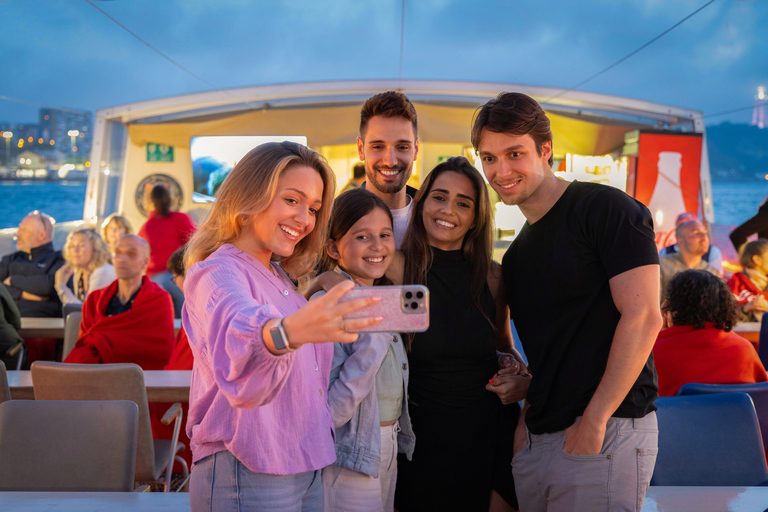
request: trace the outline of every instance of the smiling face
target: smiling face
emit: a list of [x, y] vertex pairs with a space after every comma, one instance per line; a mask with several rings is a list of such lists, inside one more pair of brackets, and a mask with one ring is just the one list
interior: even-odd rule
[[427, 236], [428, 243], [432, 246], [445, 251], [461, 249], [466, 233], [472, 228], [475, 220], [477, 196], [474, 186], [468, 177], [453, 171], [448, 171], [441, 174], [434, 180], [433, 185], [424, 199], [422, 217]]
[[505, 204], [523, 206], [526, 201], [536, 196], [543, 181], [552, 174], [548, 161], [551, 154], [551, 142], [547, 141], [541, 145], [541, 155], [538, 154], [533, 138], [528, 134], [520, 136], [483, 130], [478, 149], [486, 178]]
[[297, 243], [305, 237], [315, 228], [316, 216], [322, 205], [323, 183], [321, 176], [315, 169], [307, 166], [293, 166], [285, 169], [279, 177], [275, 195], [266, 209], [252, 216], [252, 222], [244, 226], [240, 237], [234, 245], [254, 256], [268, 268], [273, 254], [286, 258], [292, 254]]
[[376, 189], [383, 194], [395, 194], [403, 190], [411, 174], [413, 165], [418, 153], [418, 140], [414, 133], [413, 124], [408, 120], [401, 117], [390, 117], [376, 116], [369, 119], [363, 138], [358, 137], [357, 141], [359, 158], [365, 162], [366, 176], [367, 181]]
[[71, 264], [76, 267], [85, 268], [91, 260], [93, 253], [93, 246], [88, 236], [84, 234], [74, 234], [69, 247], [69, 256], [71, 259]]
[[345, 270], [354, 278], [362, 282], [368, 286], [372, 286], [374, 280], [382, 277], [387, 269], [395, 251], [395, 243], [392, 222], [389, 214], [380, 208], [374, 208], [371, 212], [359, 219], [347, 232], [343, 237], [336, 241], [329, 239], [326, 246], [327, 253]]
[[681, 225], [677, 230], [677, 242], [681, 252], [696, 256], [701, 256], [705, 254], [709, 247], [709, 237], [705, 226], [699, 220], [692, 220]]

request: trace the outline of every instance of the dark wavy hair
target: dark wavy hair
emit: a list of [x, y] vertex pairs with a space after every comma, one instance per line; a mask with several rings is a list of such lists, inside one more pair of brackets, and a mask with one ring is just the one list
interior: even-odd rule
[[360, 131], [360, 137], [364, 140], [368, 122], [373, 117], [379, 116], [387, 118], [401, 117], [407, 120], [412, 124], [414, 136], [417, 136], [418, 127], [417, 124], [417, 116], [415, 108], [406, 95], [396, 91], [388, 91], [383, 93], [377, 94], [367, 99], [361, 110]]
[[167, 262], [166, 266], [166, 270], [172, 274], [178, 275], [185, 278], [186, 270], [184, 264], [184, 260], [186, 248], [186, 245], [180, 248], [171, 255]]
[[[473, 185], [476, 194], [474, 223], [464, 236], [462, 251], [465, 260], [472, 264], [472, 299], [479, 309], [482, 292], [486, 286], [488, 273], [492, 258], [493, 242], [493, 217], [488, 192], [484, 181], [478, 170], [464, 157], [452, 157], [438, 165], [428, 174], [413, 200], [412, 217], [401, 245], [401, 250], [404, 256], [404, 284], [426, 284], [427, 274], [434, 258], [432, 248], [429, 244], [423, 218], [424, 205], [438, 176], [447, 172], [455, 172], [468, 178]], [[409, 351], [413, 337], [410, 333], [405, 340], [406, 347]]]
[[730, 332], [739, 319], [738, 304], [726, 284], [719, 278], [705, 271], [691, 269], [676, 274], [670, 282], [667, 291], [665, 310], [671, 313], [673, 325], [690, 325], [697, 329], [704, 329], [706, 321], [714, 323], [716, 328]]
[[[534, 141], [538, 156], [542, 155], [542, 147], [547, 141], [552, 142], [553, 138], [549, 120], [543, 108], [531, 97], [521, 93], [503, 92], [483, 105], [475, 114], [471, 131], [471, 141], [475, 150], [478, 150], [483, 130], [487, 130], [491, 132], [509, 134], [517, 136], [530, 135]], [[552, 153], [548, 161], [549, 165], [553, 166], [554, 158]]]

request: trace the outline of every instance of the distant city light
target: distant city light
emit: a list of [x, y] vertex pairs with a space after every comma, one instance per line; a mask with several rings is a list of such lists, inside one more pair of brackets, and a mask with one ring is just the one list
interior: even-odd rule
[[49, 115], [45, 115], [44, 118], [45, 120], [49, 120]]
[[10, 131], [4, 131], [2, 134], [3, 138], [7, 139], [11, 139], [13, 137], [13, 133]]
[[26, 159], [25, 162], [27, 165], [31, 164], [31, 159]]
[[69, 130], [68, 132], [68, 136], [73, 137], [74, 137], [78, 136], [80, 132], [77, 130]]
[[19, 161], [20, 164], [24, 164], [25, 163], [25, 159], [24, 158], [20, 158]]
[[[92, 165], [91, 164], [90, 161], [86, 161], [85, 163], [85, 167], [88, 168]], [[766, 178], [767, 180], [768, 178], [768, 177]]]
[[78, 150], [77, 146], [73, 146], [72, 150], [73, 152], [77, 152]]
[[52, 146], [56, 143], [55, 142], [54, 140], [50, 140], [49, 144]]
[[34, 139], [32, 139], [34, 138], [30, 136], [28, 139], [28, 142], [32, 143]]
[[[38, 140], [38, 144], [42, 144], [44, 143], [44, 139], [43, 138], [39, 138]], [[30, 136], [30, 142], [32, 142], [32, 138]]]

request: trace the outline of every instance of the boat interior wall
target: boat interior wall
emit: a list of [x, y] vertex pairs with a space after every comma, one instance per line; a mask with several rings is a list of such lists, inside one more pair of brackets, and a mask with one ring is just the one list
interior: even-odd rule
[[[137, 225], [141, 225], [145, 219], [136, 204], [135, 193], [141, 182], [149, 175], [164, 174], [174, 178], [180, 184], [183, 199], [180, 210], [193, 213], [202, 206], [192, 201], [193, 182], [189, 140], [196, 135], [305, 135], [309, 145], [322, 153], [328, 160], [337, 175], [337, 182], [341, 188], [349, 179], [352, 165], [358, 161], [355, 143], [358, 133], [360, 105], [344, 105], [311, 106], [306, 108], [270, 109], [240, 113], [226, 117], [206, 117], [195, 122], [185, 118], [184, 122], [132, 123], [127, 125], [128, 131], [125, 165], [121, 187], [121, 203], [115, 207]], [[420, 156], [415, 164], [411, 184], [418, 185], [429, 170], [445, 157], [460, 155], [468, 156], [470, 129], [476, 108], [415, 102], [419, 117]], [[602, 155], [616, 152], [622, 148], [626, 132], [636, 127], [617, 124], [600, 124], [583, 120], [570, 115], [550, 114], [555, 143], [554, 149], [556, 156], [562, 157], [567, 153], [585, 155]], [[173, 162], [147, 162], [147, 144], [164, 144], [174, 147]]]
[[[265, 110], [241, 114], [230, 117], [193, 122], [150, 124], [129, 124], [129, 134], [133, 145], [142, 146], [148, 143], [161, 143], [170, 145], [181, 150], [189, 148], [190, 137], [201, 135], [270, 135], [282, 134], [306, 136], [311, 147], [354, 143], [358, 135], [359, 117], [359, 106], [343, 106], [341, 107], [276, 110]], [[636, 127], [599, 124], [550, 113], [557, 154], [573, 153], [588, 155], [605, 154], [619, 149], [623, 144], [623, 134]], [[425, 142], [468, 144], [470, 128], [475, 109], [417, 104], [420, 139]]]

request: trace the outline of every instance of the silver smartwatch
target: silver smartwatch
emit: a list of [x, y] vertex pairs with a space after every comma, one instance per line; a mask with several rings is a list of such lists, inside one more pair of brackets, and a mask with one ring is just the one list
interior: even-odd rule
[[275, 326], [270, 329], [270, 333], [272, 338], [273, 344], [276, 350], [280, 350], [295, 351], [296, 349], [291, 347], [288, 338], [287, 334], [282, 324], [284, 318], [280, 318], [275, 325]]

